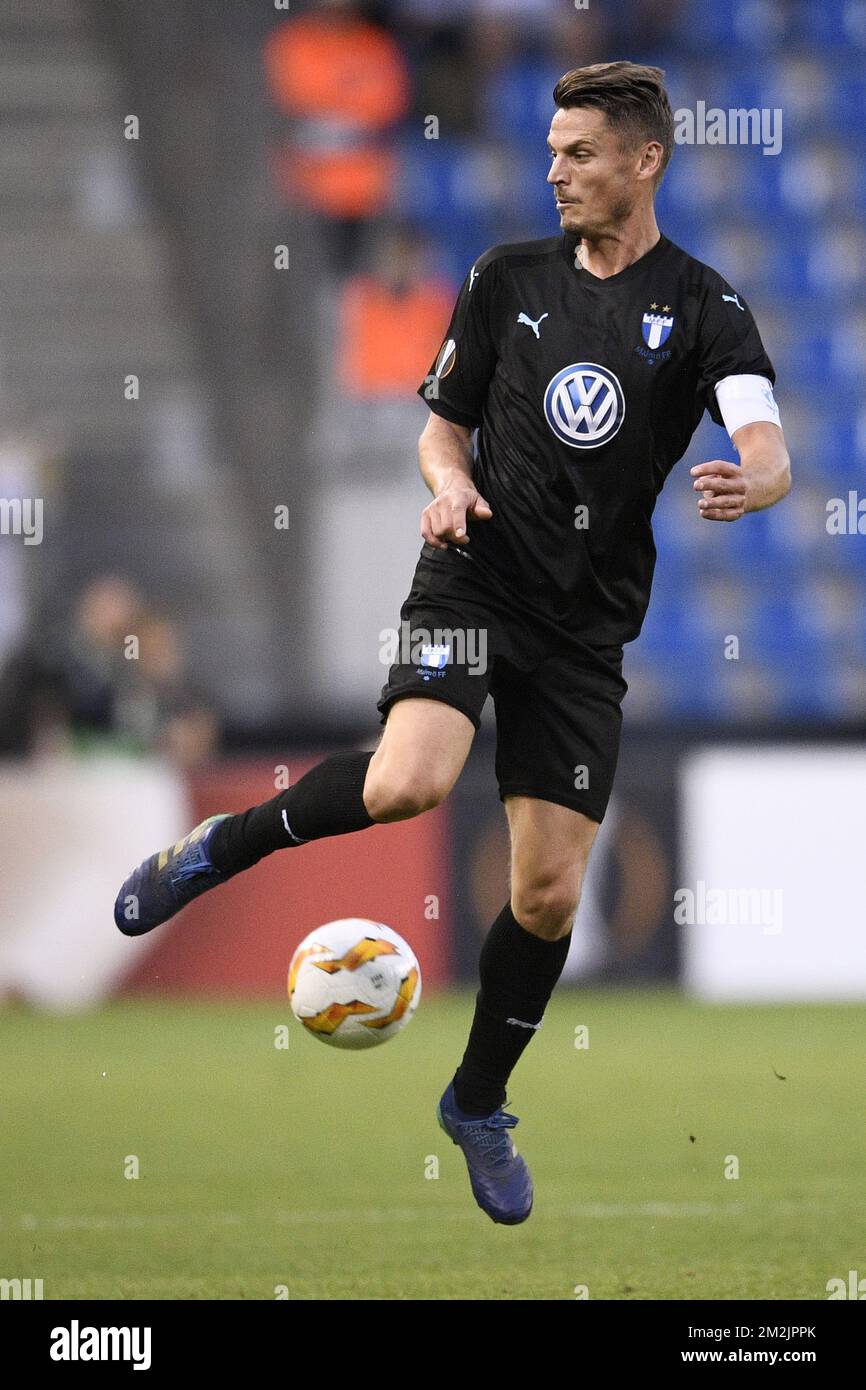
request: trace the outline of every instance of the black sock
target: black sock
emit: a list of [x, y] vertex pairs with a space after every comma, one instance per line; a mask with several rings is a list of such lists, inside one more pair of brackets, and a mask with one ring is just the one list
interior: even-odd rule
[[354, 832], [375, 824], [364, 806], [363, 791], [368, 765], [374, 753], [351, 751], [330, 756], [307, 772], [298, 782], [270, 800], [224, 821], [214, 830], [209, 846], [213, 863], [218, 869], [234, 873], [249, 867], [276, 850], [326, 837]]
[[507, 1081], [542, 1019], [543, 1013], [562, 971], [569, 950], [571, 933], [552, 942], [529, 933], [515, 918], [508, 903], [493, 924], [482, 947], [479, 966], [481, 984], [466, 1052], [453, 1080], [457, 1106], [467, 1114], [483, 1116], [500, 1107], [505, 1099]]

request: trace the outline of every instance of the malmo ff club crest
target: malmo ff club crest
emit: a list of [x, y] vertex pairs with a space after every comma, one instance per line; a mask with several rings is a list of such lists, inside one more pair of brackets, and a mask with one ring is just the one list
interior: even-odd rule
[[658, 313], [659, 306], [655, 303], [650, 306], [650, 311], [643, 315], [642, 324], [643, 339], [647, 346], [652, 350], [659, 348], [665, 343], [671, 332], [674, 322], [674, 317], [669, 314], [670, 305], [664, 305]]

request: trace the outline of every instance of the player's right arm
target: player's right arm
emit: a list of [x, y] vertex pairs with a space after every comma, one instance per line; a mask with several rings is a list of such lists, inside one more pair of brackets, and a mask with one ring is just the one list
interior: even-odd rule
[[421, 535], [433, 548], [448, 549], [448, 542], [468, 544], [469, 538], [466, 528], [467, 513], [480, 520], [487, 520], [493, 515], [490, 506], [475, 488], [472, 477], [471, 429], [445, 419], [431, 411], [426, 426], [419, 439], [419, 463], [421, 475], [434, 498], [421, 515]]
[[474, 429], [481, 425], [486, 395], [497, 364], [495, 301], [501, 268], [500, 248], [493, 247], [473, 264], [461, 287], [446, 335], [433, 364], [418, 391], [428, 404], [430, 415], [419, 441], [419, 460], [421, 473], [434, 498], [421, 515], [421, 535], [435, 549], [447, 549], [449, 544], [468, 544], [467, 516], [480, 520], [491, 519], [493, 509], [474, 487], [471, 439]]

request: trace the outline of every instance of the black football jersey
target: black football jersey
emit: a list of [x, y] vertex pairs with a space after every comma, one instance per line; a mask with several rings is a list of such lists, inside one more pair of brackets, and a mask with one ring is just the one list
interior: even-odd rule
[[422, 552], [450, 566], [449, 591], [494, 595], [522, 617], [586, 642], [612, 645], [637, 637], [649, 600], [655, 557], [651, 520], [656, 498], [674, 464], [683, 456], [705, 409], [722, 425], [714, 388], [726, 376], [749, 373], [776, 379], [747, 302], [718, 274], [663, 236], [645, 255], [618, 273], [601, 280], [574, 262], [578, 237], [567, 232], [552, 238], [493, 247], [476, 261], [462, 285], [445, 340], [419, 392], [434, 413], [475, 430], [473, 480], [494, 513], [491, 520], [468, 519], [469, 546]]

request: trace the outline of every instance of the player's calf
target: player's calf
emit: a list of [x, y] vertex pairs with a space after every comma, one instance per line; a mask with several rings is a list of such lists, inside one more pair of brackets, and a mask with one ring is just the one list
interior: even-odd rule
[[378, 750], [342, 752], [322, 761], [281, 794], [240, 814], [211, 817], [177, 845], [151, 856], [127, 877], [114, 904], [117, 928], [129, 935], [139, 935], [172, 918], [185, 904], [279, 849], [292, 848], [318, 839], [360, 831], [380, 821], [403, 819], [438, 804], [460, 773], [474, 730], [470, 720], [457, 711], [427, 699], [399, 700], [390, 712]]
[[277, 796], [238, 815], [225, 814], [210, 818], [177, 844], [150, 857], [126, 878], [115, 903], [115, 923], [124, 934], [139, 935], [170, 919], [192, 899], [221, 884], [278, 849], [295, 847], [315, 839], [357, 831], [375, 824], [363, 802], [363, 788], [372, 753], [355, 751], [333, 755], [307, 772], [298, 782]]

